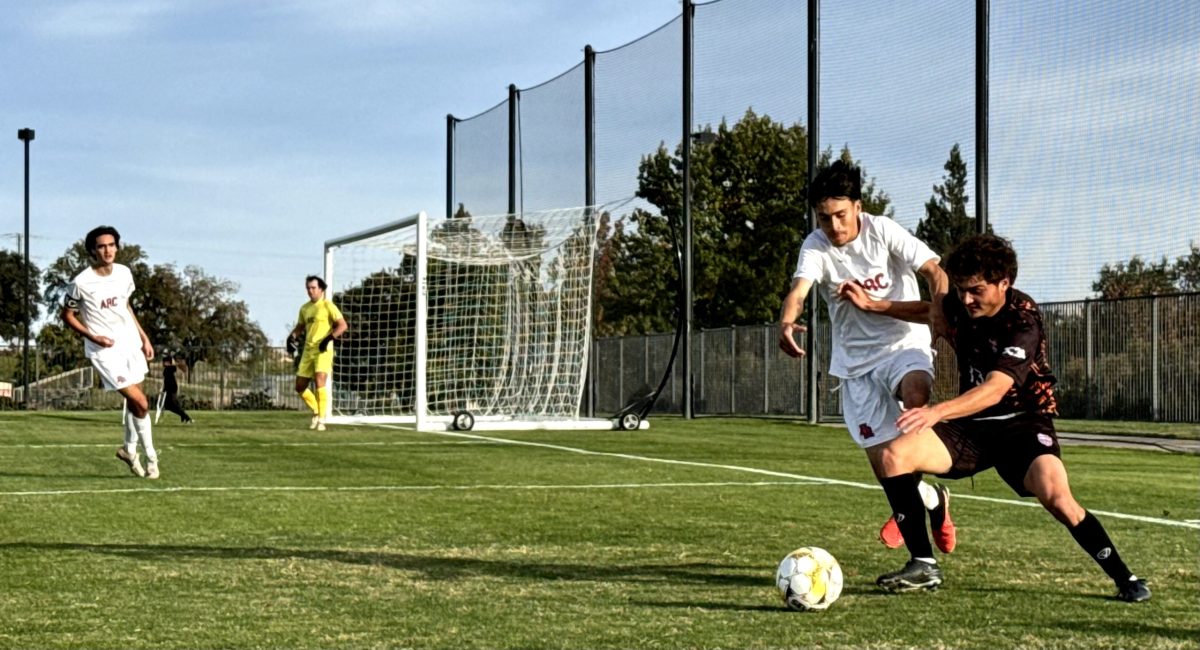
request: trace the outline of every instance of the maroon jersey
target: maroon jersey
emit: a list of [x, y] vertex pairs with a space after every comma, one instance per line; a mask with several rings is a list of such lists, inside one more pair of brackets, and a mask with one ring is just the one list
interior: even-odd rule
[[995, 371], [1009, 375], [1015, 382], [998, 403], [972, 416], [976, 418], [998, 416], [1021, 412], [1056, 416], [1057, 408], [1052, 386], [1056, 383], [1047, 359], [1047, 343], [1041, 315], [1036, 303], [1023, 292], [1009, 288], [1004, 306], [992, 317], [969, 318], [955, 291], [949, 292], [942, 303], [950, 334], [950, 341], [956, 352], [961, 394], [983, 383], [988, 374]]

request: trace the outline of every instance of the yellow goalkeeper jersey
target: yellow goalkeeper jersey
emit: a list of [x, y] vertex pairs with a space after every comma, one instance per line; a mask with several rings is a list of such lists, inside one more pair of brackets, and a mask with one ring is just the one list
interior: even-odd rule
[[308, 301], [299, 309], [299, 322], [304, 323], [306, 330], [305, 348], [311, 348], [315, 351], [321, 340], [330, 334], [336, 322], [343, 319], [343, 315], [333, 302], [324, 298], [316, 302]]

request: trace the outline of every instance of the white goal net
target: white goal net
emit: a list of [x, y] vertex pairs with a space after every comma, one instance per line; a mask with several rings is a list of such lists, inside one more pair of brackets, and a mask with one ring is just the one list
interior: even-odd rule
[[597, 221], [591, 208], [574, 208], [511, 215], [434, 219], [422, 214], [326, 243], [325, 272], [334, 300], [351, 328], [336, 348], [333, 378], [333, 422], [374, 421], [413, 423], [419, 429], [611, 428], [611, 420], [584, 421], [580, 416], [590, 347], [592, 276]]

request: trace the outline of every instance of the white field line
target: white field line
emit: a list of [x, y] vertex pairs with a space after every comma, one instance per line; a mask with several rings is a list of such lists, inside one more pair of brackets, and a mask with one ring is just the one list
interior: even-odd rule
[[811, 481], [792, 481], [635, 483], [625, 484], [540, 484], [522, 485], [500, 484], [448, 485], [349, 486], [194, 486], [59, 490], [20, 491], [0, 492], [0, 496], [53, 496], [91, 494], [219, 492], [390, 492], [504, 490], [522, 491], [549, 490], [647, 489], [658, 488], [745, 487], [812, 485]]
[[[603, 452], [552, 444], [492, 437], [463, 433], [446, 431], [429, 433], [466, 439], [484, 440], [508, 444], [537, 447], [587, 455], [601, 456], [657, 463], [721, 469], [750, 473], [820, 484], [838, 485], [862, 489], [883, 490], [878, 484], [848, 481], [803, 475], [749, 467], [672, 459], [611, 452]], [[1099, 514], [1107, 517], [1130, 520], [1167, 526], [1200, 529], [1200, 523], [1189, 520], [1175, 520], [1091, 509], [1092, 514]], [[953, 498], [1027, 507], [1040, 508], [1042, 504], [1032, 501], [989, 497], [955, 492]], [[387, 427], [390, 425], [375, 425]]]
[[[363, 441], [359, 442], [322, 440], [322, 441], [299, 442], [269, 441], [257, 442], [172, 443], [159, 446], [158, 452], [174, 448], [269, 447], [329, 447], [333, 445], [340, 447], [355, 447], [426, 446], [502, 444], [496, 441], [477, 441], [473, 440], [455, 441]], [[120, 446], [119, 441], [108, 443], [90, 443], [0, 444], [0, 449], [44, 449], [67, 448], [103, 448]]]
[[[446, 431], [425, 433], [462, 439], [460, 442], [504, 444], [544, 448], [572, 453], [655, 463], [719, 469], [769, 476], [789, 480], [776, 483], [690, 483], [515, 486], [501, 485], [453, 486], [379, 486], [355, 487], [279, 486], [135, 488], [125, 488], [101, 490], [60, 490], [0, 492], [0, 496], [41, 496], [138, 492], [233, 492], [240, 491], [317, 492], [502, 489], [611, 489], [618, 488], [711, 486], [812, 484], [835, 485], [860, 489], [881, 490], [878, 484], [817, 477], [751, 467], [590, 450], [559, 445]], [[1200, 529], [1200, 520], [1175, 520], [1098, 510], [1090, 511], [1107, 517], [1174, 527]], [[954, 498], [1018, 506], [1039, 508], [1041, 504], [1031, 501], [996, 498], [955, 492]], [[219, 446], [226, 444], [277, 446], [292, 445], [296, 446], [329, 445], [330, 441], [304, 443], [199, 443], [173, 446]], [[438, 444], [418, 441], [395, 441], [397, 442], [335, 443], [342, 445], [389, 445]], [[379, 427], [410, 431], [410, 428], [373, 424]], [[113, 446], [109, 445], [61, 445], [82, 447]]]

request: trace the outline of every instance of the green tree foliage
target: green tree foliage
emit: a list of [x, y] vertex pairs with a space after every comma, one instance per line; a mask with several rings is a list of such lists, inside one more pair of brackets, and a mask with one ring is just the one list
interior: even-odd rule
[[[956, 143], [952, 148], [948, 159], [944, 166], [946, 172], [942, 183], [933, 187], [933, 194], [925, 205], [925, 217], [919, 221], [915, 235], [943, 258], [961, 241], [977, 231], [977, 220], [967, 213], [969, 197], [966, 192], [967, 180], [967, 167], [961, 155], [960, 146]], [[993, 232], [989, 223], [986, 231]]]
[[1191, 292], [1200, 291], [1200, 247], [1193, 241], [1190, 245], [1190, 251], [1188, 255], [1180, 256], [1176, 261], [1173, 269], [1178, 289], [1183, 292]]
[[[786, 291], [806, 222], [807, 132], [801, 125], [784, 126], [750, 111], [733, 128], [722, 122], [711, 138], [700, 139], [692, 148], [694, 324], [701, 328], [773, 321], [782, 293]], [[669, 331], [674, 328], [678, 279], [670, 220], [680, 221], [682, 204], [682, 150], [677, 146], [672, 154], [664, 146], [643, 159], [639, 167], [639, 197], [656, 206], [661, 217], [641, 208], [614, 224], [602, 223], [597, 269], [602, 275], [597, 291], [598, 311], [597, 331], [602, 335]]]
[[1173, 293], [1177, 291], [1174, 280], [1174, 274], [1172, 266], [1164, 256], [1159, 263], [1146, 263], [1137, 255], [1126, 262], [1121, 262], [1114, 265], [1105, 264], [1100, 270], [1098, 279], [1092, 284], [1092, 290], [1098, 293], [1101, 298], [1120, 298]]
[[40, 272], [31, 261], [27, 269], [23, 255], [14, 251], [0, 250], [0, 340], [17, 340], [23, 338], [25, 333], [25, 318], [26, 282], [29, 282], [28, 306], [30, 323], [36, 322], [40, 312], [37, 298], [39, 291], [39, 278]]
[[[784, 126], [749, 110], [732, 128], [722, 121], [714, 133], [710, 127], [692, 146], [693, 310], [695, 328], [709, 328], [773, 322], [793, 273], [800, 244], [808, 231], [808, 206], [806, 197], [808, 141], [806, 129], [799, 125]], [[674, 330], [678, 304], [678, 262], [673, 245], [672, 222], [681, 223], [682, 197], [682, 150], [678, 145], [672, 153], [664, 145], [640, 161], [638, 196], [657, 208], [658, 214], [640, 208], [613, 223], [606, 215], [600, 222], [596, 264], [596, 331], [601, 336], [661, 332]], [[870, 180], [864, 186], [863, 208], [873, 214], [892, 217], [891, 199]], [[819, 164], [827, 167], [833, 159], [832, 150], [824, 153]], [[860, 165], [845, 147], [839, 157]]]

